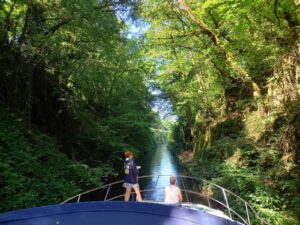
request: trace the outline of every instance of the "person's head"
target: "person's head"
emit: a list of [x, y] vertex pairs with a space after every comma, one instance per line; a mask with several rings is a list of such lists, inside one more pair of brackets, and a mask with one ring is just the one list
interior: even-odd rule
[[125, 153], [125, 157], [128, 158], [133, 158], [133, 152], [129, 150], [128, 149]]
[[170, 179], [170, 184], [175, 185], [176, 183], [176, 177], [175, 176], [171, 176]]

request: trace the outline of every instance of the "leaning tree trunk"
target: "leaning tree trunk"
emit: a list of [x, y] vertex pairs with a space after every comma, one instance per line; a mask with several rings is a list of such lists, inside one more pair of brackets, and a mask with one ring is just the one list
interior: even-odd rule
[[190, 18], [200, 27], [200, 31], [199, 32], [203, 33], [207, 36], [209, 37], [209, 38], [216, 47], [220, 50], [231, 67], [239, 76], [243, 81], [251, 83], [253, 91], [253, 96], [256, 98], [260, 96], [261, 95], [261, 91], [258, 85], [254, 82], [246, 71], [238, 65], [237, 61], [233, 55], [227, 50], [226, 50], [218, 36], [211, 30], [208, 27], [204, 22], [196, 17], [188, 6], [184, 0], [178, 0], [178, 1], [183, 9], [187, 12]]

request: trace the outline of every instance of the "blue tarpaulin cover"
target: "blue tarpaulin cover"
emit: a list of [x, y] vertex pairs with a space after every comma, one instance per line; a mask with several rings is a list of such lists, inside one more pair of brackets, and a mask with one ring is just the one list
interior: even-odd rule
[[82, 225], [193, 225], [197, 224], [202, 225], [241, 225], [240, 223], [203, 212], [185, 208], [173, 206], [149, 203], [127, 202], [93, 202], [73, 203], [45, 206], [19, 210], [0, 214], [0, 224], [3, 225]]

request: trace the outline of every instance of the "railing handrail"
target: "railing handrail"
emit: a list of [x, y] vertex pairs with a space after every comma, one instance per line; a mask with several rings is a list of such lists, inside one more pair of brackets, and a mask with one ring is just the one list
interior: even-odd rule
[[[184, 189], [181, 189], [183, 192], [195, 194], [199, 196], [204, 196], [213, 201], [216, 202], [224, 207], [228, 210], [230, 218], [232, 218], [231, 213], [232, 212], [246, 224], [251, 225], [249, 214], [249, 208], [259, 220], [265, 224], [270, 225], [267, 221], [260, 217], [259, 213], [245, 200], [239, 196], [227, 189], [214, 183], [202, 178], [193, 177], [184, 175], [177, 175], [180, 179], [185, 178], [200, 181], [202, 182], [204, 186], [208, 184], [213, 186], [222, 191], [224, 200], [225, 200], [225, 204], [217, 199], [211, 197], [207, 194], [197, 192], [187, 189], [184, 185]], [[107, 199], [110, 190], [113, 185], [115, 185], [125, 182], [122, 180], [118, 180], [120, 181], [113, 182], [109, 184], [106, 184], [96, 188], [80, 193], [69, 198], [61, 203], [62, 204], [66, 203], [74, 199], [77, 199], [77, 202], [80, 202], [81, 196], [90, 193], [103, 189], [108, 188], [105, 196], [104, 201], [109, 201], [120, 198], [124, 196], [124, 194], [112, 197]], [[234, 210], [230, 207], [227, 197], [227, 193], [233, 196], [240, 201], [244, 203], [246, 210], [246, 218], [244, 218]], [[137, 177], [140, 180], [146, 178], [153, 178], [157, 177], [157, 183], [160, 177], [169, 177], [174, 175], [158, 174], [160, 175], [146, 175]], [[153, 191], [158, 190], [164, 188], [156, 188], [152, 189], [141, 190], [141, 192]], [[209, 208], [214, 209], [210, 207], [210, 205]]]

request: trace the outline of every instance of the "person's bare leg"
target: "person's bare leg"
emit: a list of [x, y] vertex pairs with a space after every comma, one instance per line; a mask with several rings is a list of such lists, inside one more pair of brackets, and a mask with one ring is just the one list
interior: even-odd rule
[[129, 201], [131, 191], [131, 187], [126, 187], [126, 190], [124, 199], [125, 201]]
[[137, 188], [134, 188], [134, 190], [136, 194], [136, 199], [138, 202], [142, 202], [142, 197], [141, 196], [139, 187], [135, 187]]

